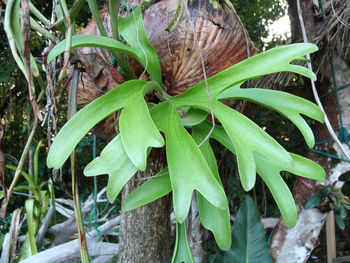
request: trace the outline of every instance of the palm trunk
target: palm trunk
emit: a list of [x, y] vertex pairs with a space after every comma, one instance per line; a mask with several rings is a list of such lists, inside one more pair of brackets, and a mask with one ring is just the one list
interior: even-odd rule
[[[144, 206], [131, 211], [122, 213], [120, 227], [120, 242], [118, 262], [123, 263], [148, 262], [159, 263], [170, 262], [171, 256], [170, 217], [170, 195], [164, 197]], [[164, 150], [152, 151], [148, 159], [148, 164], [145, 172], [138, 172], [127, 184], [124, 188], [122, 194], [123, 201], [129, 193], [130, 193], [146, 180], [143, 179], [154, 175], [165, 167], [166, 163]]]

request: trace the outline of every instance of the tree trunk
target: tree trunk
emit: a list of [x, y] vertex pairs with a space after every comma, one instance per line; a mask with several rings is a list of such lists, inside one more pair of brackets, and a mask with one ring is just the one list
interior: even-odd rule
[[[122, 212], [120, 228], [120, 247], [118, 259], [118, 263], [133, 263], [144, 262], [161, 263], [170, 262], [171, 258], [170, 215], [170, 194], [164, 197], [144, 206], [128, 212]], [[143, 179], [154, 175], [166, 166], [165, 154], [164, 150], [153, 150], [149, 156], [147, 168], [145, 172], [138, 172], [127, 184], [124, 188], [122, 194], [123, 201], [128, 194], [134, 190], [145, 181]]]

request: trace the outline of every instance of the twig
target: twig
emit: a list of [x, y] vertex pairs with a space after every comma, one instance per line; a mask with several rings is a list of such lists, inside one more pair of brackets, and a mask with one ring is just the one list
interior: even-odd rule
[[[75, 215], [76, 219], [80, 245], [81, 259], [83, 263], [89, 263], [90, 261], [86, 239], [83, 222], [78, 189], [78, 185], [75, 154], [75, 148], [70, 157], [71, 165], [72, 187], [74, 207]], [[76, 111], [76, 106], [77, 92], [79, 72], [80, 71], [74, 70], [72, 80], [72, 86], [69, 92], [69, 105], [68, 109], [69, 113], [69, 120], [75, 115]]]
[[35, 117], [32, 130], [29, 136], [24, 149], [22, 153], [21, 157], [17, 166], [16, 171], [14, 176], [7, 194], [7, 201], [3, 200], [2, 206], [1, 209], [1, 213], [5, 215], [10, 199], [18, 180], [22, 172], [25, 161], [28, 154], [29, 149], [35, 133], [37, 126], [37, 120]]
[[[315, 83], [311, 78], [311, 84], [314, 97], [317, 104], [323, 112], [325, 117], [325, 123], [328, 130], [331, 136], [339, 147], [347, 159], [350, 159], [350, 157], [339, 140], [333, 129], [331, 124], [325, 111], [319, 97], [315, 84]], [[297, 0], [297, 4], [298, 16], [302, 33], [303, 39], [303, 40], [306, 44], [308, 41], [305, 28], [304, 21], [302, 16], [302, 12], [300, 4], [300, 0]], [[313, 71], [311, 62], [308, 62], [312, 60], [311, 59], [309, 54], [306, 54], [307, 64], [309, 70]]]

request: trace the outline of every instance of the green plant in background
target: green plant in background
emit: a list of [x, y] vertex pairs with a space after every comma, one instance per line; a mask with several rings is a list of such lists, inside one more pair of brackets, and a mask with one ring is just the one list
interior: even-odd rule
[[[277, 47], [263, 53], [247, 59], [227, 69], [208, 79], [210, 93], [208, 97], [205, 81], [198, 83], [183, 94], [171, 97], [162, 90], [162, 80], [160, 66], [156, 52], [148, 41], [142, 21], [141, 7], [139, 5], [130, 16], [119, 19], [119, 32], [129, 45], [125, 45], [116, 40], [107, 37], [83, 35], [72, 37], [71, 48], [90, 46], [106, 48], [115, 52], [125, 53], [139, 61], [145, 68], [151, 77], [152, 81], [138, 80], [127, 81], [89, 104], [68, 121], [58, 134], [49, 152], [47, 160], [48, 166], [58, 168], [62, 166], [83, 136], [96, 124], [116, 111], [122, 109], [119, 121], [120, 133], [105, 148], [98, 157], [85, 167], [84, 174], [90, 176], [108, 173], [107, 198], [113, 202], [126, 182], [139, 170], [145, 170], [149, 151], [153, 147], [166, 147], [168, 168], [146, 182], [128, 196], [122, 206], [123, 211], [128, 211], [172, 192], [174, 209], [177, 221], [177, 237], [173, 262], [193, 262], [184, 227], [192, 196], [192, 192], [196, 190], [201, 222], [204, 227], [212, 231], [219, 247], [226, 250], [231, 248], [230, 220], [227, 199], [221, 183], [214, 155], [207, 136], [219, 142], [236, 155], [240, 177], [243, 188], [248, 191], [254, 187], [257, 172], [266, 183], [274, 197], [287, 226], [291, 227], [296, 224], [297, 216], [295, 204], [289, 189], [280, 175], [280, 171], [287, 171], [296, 175], [323, 181], [325, 173], [322, 167], [310, 160], [295, 154], [289, 153], [270, 136], [245, 116], [219, 101], [233, 98], [249, 100], [273, 109], [286, 117], [296, 125], [303, 135], [309, 147], [313, 147], [314, 139], [311, 129], [301, 115], [323, 122], [323, 113], [317, 106], [306, 100], [284, 92], [240, 87], [245, 81], [268, 74], [284, 71], [289, 71], [314, 79], [315, 75], [304, 67], [291, 64], [293, 60], [301, 59], [305, 55], [316, 51], [317, 47], [312, 44], [296, 44]], [[63, 53], [68, 42], [64, 40], [53, 48], [48, 57], [48, 61]], [[149, 109], [144, 97], [153, 90], [157, 93], [160, 102]], [[210, 112], [221, 122], [212, 131], [213, 124], [205, 119]], [[183, 125], [192, 126], [192, 135], [185, 129]], [[184, 117], [180, 117], [177, 110], [185, 112]], [[166, 136], [164, 140], [160, 132]]]
[[[39, 152], [42, 144], [41, 140], [37, 146], [34, 154], [33, 167], [33, 174], [29, 174], [24, 171], [23, 170], [21, 174], [27, 182], [27, 185], [17, 185], [12, 189], [17, 192], [26, 191], [34, 196], [30, 198], [25, 201], [25, 207], [27, 227], [27, 231], [24, 243], [21, 247], [19, 257], [20, 260], [24, 259], [28, 257], [37, 253], [38, 251], [36, 239], [36, 235], [48, 211], [50, 204], [50, 199], [53, 206], [55, 198], [52, 181], [41, 181], [39, 178]], [[16, 171], [16, 167], [8, 164], [6, 168], [10, 170]], [[53, 215], [52, 223], [55, 221], [55, 215]], [[1, 199], [3, 197], [2, 192], [0, 192]], [[47, 190], [44, 188], [47, 187]]]
[[[346, 220], [348, 215], [348, 211], [350, 211], [350, 200], [348, 196], [342, 193], [342, 189], [336, 187], [337, 182], [334, 183], [321, 188], [319, 192], [309, 198], [305, 205], [305, 209], [311, 209], [315, 207], [320, 209], [323, 212], [327, 212], [330, 210], [334, 210], [334, 215], [335, 221], [340, 230], [345, 230], [345, 224], [344, 220]], [[348, 191], [350, 184], [350, 173], [345, 173], [339, 177], [339, 181], [344, 181], [343, 190]]]

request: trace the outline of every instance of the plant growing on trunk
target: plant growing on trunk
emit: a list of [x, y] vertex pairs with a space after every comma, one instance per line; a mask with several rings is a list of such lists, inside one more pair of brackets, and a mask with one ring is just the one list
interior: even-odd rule
[[[314, 139], [311, 129], [301, 115], [323, 122], [323, 112], [314, 104], [301, 98], [279, 91], [240, 87], [245, 81], [268, 74], [284, 71], [293, 72], [312, 79], [316, 78], [313, 72], [301, 66], [290, 64], [294, 60], [302, 59], [305, 55], [316, 51], [317, 47], [312, 44], [296, 44], [278, 47], [247, 59], [195, 85], [182, 94], [173, 97], [163, 91], [161, 70], [157, 54], [148, 41], [142, 21], [141, 7], [139, 6], [127, 17], [119, 19], [119, 32], [128, 45], [107, 37], [83, 35], [71, 37], [71, 49], [85, 46], [105, 48], [117, 53], [124, 53], [136, 59], [146, 70], [152, 80], [129, 80], [92, 102], [72, 117], [60, 131], [49, 152], [47, 162], [48, 166], [58, 168], [62, 166], [78, 143], [89, 130], [102, 120], [116, 111], [121, 110], [119, 121], [120, 133], [110, 142], [96, 159], [86, 166], [84, 173], [88, 176], [108, 174], [107, 197], [112, 203], [126, 183], [138, 170], [145, 171], [147, 156], [152, 148], [166, 147], [168, 168], [150, 179], [128, 196], [121, 207], [126, 211], [143, 205], [172, 192], [174, 209], [177, 222], [176, 244], [172, 262], [192, 262], [186, 235], [185, 222], [189, 209], [193, 191], [196, 190], [200, 219], [204, 227], [212, 231], [220, 249], [229, 249], [231, 245], [230, 223], [227, 199], [220, 180], [215, 158], [209, 142], [210, 138], [218, 141], [230, 150], [237, 158], [239, 172], [243, 188], [248, 191], [255, 185], [256, 172], [262, 177], [272, 193], [287, 226], [291, 227], [296, 223], [297, 215], [296, 208], [291, 193], [280, 175], [280, 171], [287, 171], [300, 176], [318, 180], [324, 180], [324, 170], [317, 164], [301, 156], [288, 152], [271, 137], [253, 122], [240, 113], [222, 103], [224, 99], [242, 99], [261, 104], [278, 112], [292, 121], [300, 130], [310, 148], [314, 146]], [[68, 41], [64, 40], [53, 48], [48, 57], [48, 62], [64, 52]], [[160, 103], [147, 104], [144, 96], [154, 91]], [[208, 115], [215, 116], [220, 124], [206, 120]]]

